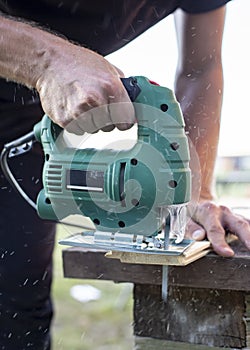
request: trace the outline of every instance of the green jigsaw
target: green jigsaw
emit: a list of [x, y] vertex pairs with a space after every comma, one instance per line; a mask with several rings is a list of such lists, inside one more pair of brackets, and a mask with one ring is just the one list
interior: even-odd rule
[[[183, 116], [174, 94], [170, 89], [157, 85], [142, 76], [121, 79], [134, 106], [137, 123], [137, 139], [132, 148], [124, 150], [86, 148], [80, 149], [67, 146], [61, 136], [63, 130], [46, 115], [42, 119], [34, 128], [33, 132], [16, 141], [5, 146], [1, 163], [7, 178], [36, 209], [41, 218], [58, 221], [75, 214], [90, 217], [97, 230], [80, 232], [77, 237], [61, 240], [62, 244], [83, 246], [102, 249], [145, 253], [178, 254], [178, 249], [169, 249], [172, 245], [187, 247], [191, 242], [184, 239], [186, 218], [186, 207], [191, 197], [191, 174], [189, 166], [190, 157], [187, 137], [185, 133]], [[7, 158], [21, 154], [31, 148], [34, 141], [39, 141], [44, 149], [43, 190], [39, 193], [36, 204], [32, 202], [13, 178], [7, 164]], [[167, 279], [167, 267], [164, 268], [164, 294], [166, 299]]]

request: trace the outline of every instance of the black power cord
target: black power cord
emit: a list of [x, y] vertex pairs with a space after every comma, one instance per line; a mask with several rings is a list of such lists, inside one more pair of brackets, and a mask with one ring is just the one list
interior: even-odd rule
[[[8, 159], [14, 157], [21, 155], [30, 151], [34, 143], [37, 142], [34, 132], [33, 131], [9, 143], [5, 144], [0, 156], [0, 163], [2, 171], [4, 175], [10, 184], [16, 192], [20, 194], [25, 201], [32, 207], [37, 211], [37, 205], [27, 194], [22, 188], [17, 181], [10, 169], [8, 163]], [[72, 227], [76, 227], [93, 231], [93, 227], [90, 227], [71, 223], [63, 222], [55, 220], [51, 220], [55, 223], [65, 225]]]
[[30, 205], [36, 210], [37, 208], [36, 203], [26, 194], [17, 181], [11, 171], [8, 164], [8, 158], [14, 157], [23, 154], [31, 150], [33, 144], [36, 140], [34, 132], [33, 131], [9, 143], [5, 144], [0, 157], [0, 163], [2, 171], [4, 175], [11, 185], [26, 201]]

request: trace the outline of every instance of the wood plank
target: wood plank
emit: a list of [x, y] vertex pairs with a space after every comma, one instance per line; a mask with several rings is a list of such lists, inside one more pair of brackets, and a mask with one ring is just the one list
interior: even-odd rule
[[242, 348], [246, 346], [246, 325], [244, 321], [245, 303], [245, 297], [244, 292], [232, 291], [224, 291], [175, 287], [170, 287], [168, 299], [166, 303], [162, 301], [160, 286], [146, 285], [134, 285], [134, 333], [138, 336], [186, 342], [190, 344], [201, 344], [214, 347]]
[[246, 308], [245, 315], [246, 328], [247, 338], [246, 336], [247, 346], [249, 350], [250, 348], [250, 293], [247, 293], [245, 297]]
[[[122, 263], [116, 259], [107, 259], [104, 251], [89, 250], [80, 248], [71, 248], [63, 251], [64, 276], [72, 278], [111, 280], [118, 282], [129, 282], [134, 283], [134, 332], [141, 340], [141, 336], [164, 339], [172, 349], [195, 349], [195, 343], [204, 346], [242, 348], [249, 344], [249, 299], [245, 293], [250, 291], [250, 253], [238, 242], [233, 243], [236, 254], [234, 258], [223, 258], [212, 253], [185, 267], [179, 267], [173, 266], [169, 267], [169, 297], [166, 305], [161, 299], [161, 290], [162, 267], [157, 265], [146, 265]], [[156, 348], [154, 342], [160, 343], [162, 341], [152, 339], [147, 347], [143, 346], [143, 350]]]
[[[190, 343], [181, 342], [177, 341], [174, 342], [160, 339], [156, 339], [147, 337], [142, 337], [136, 336], [135, 339], [135, 349], [138, 350], [154, 350], [158, 349], [175, 350], [211, 350], [211, 347], [206, 345], [194, 344], [190, 345]], [[220, 350], [223, 348], [219, 347], [212, 347], [213, 350]], [[242, 350], [248, 350], [250, 349], [248, 346], [247, 348], [243, 348]]]
[[[236, 253], [233, 258], [224, 258], [212, 253], [187, 266], [169, 266], [169, 285], [184, 286], [196, 288], [206, 288], [228, 290], [250, 291], [250, 252], [238, 241], [231, 244]], [[104, 255], [104, 251], [89, 250], [81, 248], [70, 248], [63, 251], [63, 258], [64, 276], [71, 278], [97, 279], [110, 280], [118, 282], [129, 282], [133, 283], [161, 285], [162, 277], [162, 267], [158, 265], [146, 265], [122, 263], [118, 260], [114, 259], [107, 259]]]

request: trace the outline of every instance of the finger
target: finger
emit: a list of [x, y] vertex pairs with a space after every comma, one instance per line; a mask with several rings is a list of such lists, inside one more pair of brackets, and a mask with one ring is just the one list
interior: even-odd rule
[[[107, 104], [97, 107], [78, 115], [76, 119], [72, 120], [65, 128], [68, 132], [80, 135], [84, 134], [84, 132], [91, 133], [95, 133], [99, 130], [109, 131], [113, 130], [116, 125], [119, 130], [126, 130], [130, 128], [132, 124], [124, 122], [124, 121], [119, 123], [119, 118], [121, 121], [124, 111], [124, 103], [119, 103], [115, 104]], [[111, 120], [112, 116], [116, 120], [116, 124]]]
[[223, 214], [223, 218], [224, 226], [231, 232], [237, 235], [247, 248], [250, 249], [250, 225], [249, 220], [240, 215], [234, 214], [229, 208], [223, 207], [222, 206]]
[[197, 223], [190, 219], [187, 224], [186, 227], [186, 231], [185, 235], [188, 239], [189, 238], [199, 241], [205, 239], [206, 235], [206, 233], [203, 227]]
[[112, 103], [108, 105], [109, 117], [113, 125], [114, 125], [120, 130], [126, 130], [130, 128], [136, 121], [135, 117], [135, 113], [133, 105], [131, 102], [121, 102], [117, 103]]
[[[107, 104], [94, 108], [89, 111], [85, 112], [84, 114], [77, 118], [79, 126], [87, 132], [92, 133], [98, 131], [98, 130], [109, 131], [113, 130], [115, 126], [121, 130], [126, 130], [130, 128], [133, 124], [128, 123], [123, 119], [124, 111], [124, 103], [113, 103], [111, 104]], [[123, 121], [119, 123], [119, 120], [123, 120]]]
[[99, 107], [95, 108], [91, 110], [92, 120], [93, 124], [94, 123], [96, 130], [110, 131], [114, 129], [115, 126], [114, 125], [111, 120], [110, 115], [108, 103]]
[[226, 257], [230, 257], [234, 255], [233, 251], [226, 242], [225, 237], [225, 231], [219, 219], [215, 216], [209, 215], [203, 224], [204, 228], [206, 231], [207, 237], [209, 241], [210, 241], [215, 252], [222, 256]]
[[123, 85], [121, 80], [119, 80], [119, 85], [117, 85], [116, 93], [112, 96], [108, 96], [110, 111], [110, 117], [113, 123], [117, 128], [121, 130], [125, 130], [131, 127], [136, 121], [136, 119], [134, 107], [126, 90], [124, 86]]
[[109, 132], [113, 130], [115, 128], [114, 125], [108, 125], [110, 126], [106, 126], [102, 128], [100, 129], [105, 132]]
[[212, 203], [208, 202], [209, 203], [204, 203], [198, 207], [195, 215], [195, 219], [198, 223], [202, 223], [202, 225], [206, 231], [207, 237], [211, 243], [213, 248], [215, 252], [222, 256], [229, 257], [234, 255], [233, 251], [226, 242], [225, 237], [225, 230], [222, 225], [221, 218], [221, 208]]
[[[91, 134], [96, 133], [99, 129], [94, 120], [93, 111], [93, 109], [90, 110], [85, 112], [78, 116], [78, 118], [74, 120], [78, 126], [79, 129]], [[94, 110], [96, 109], [95, 107]]]
[[65, 130], [70, 133], [78, 135], [83, 135], [84, 133], [84, 129], [83, 131], [81, 127], [80, 129], [79, 126], [76, 120], [74, 120], [72, 121], [65, 126]]

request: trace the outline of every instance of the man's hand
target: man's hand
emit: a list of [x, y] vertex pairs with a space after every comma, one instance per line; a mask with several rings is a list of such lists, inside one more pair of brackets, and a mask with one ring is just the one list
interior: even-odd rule
[[198, 204], [198, 205], [192, 219], [188, 222], [186, 230], [186, 236], [198, 240], [202, 240], [206, 238], [210, 241], [215, 252], [225, 257], [230, 257], [234, 255], [233, 251], [225, 241], [226, 231], [237, 235], [247, 248], [250, 250], [250, 220], [247, 219], [239, 215], [235, 214], [228, 208], [224, 206], [217, 205], [210, 201], [205, 201]]
[[37, 82], [37, 89], [39, 93], [43, 109], [53, 121], [72, 133], [79, 134], [83, 134], [84, 132], [93, 133], [101, 129], [104, 131], [109, 131], [116, 127], [121, 130], [127, 129], [135, 122], [135, 118], [133, 106], [123, 85], [120, 78], [123, 74], [101, 56], [90, 50], [67, 43], [62, 49], [60, 56], [58, 52], [51, 59], [47, 68], [40, 77]]
[[19, 20], [11, 19], [0, 15], [1, 50], [0, 61], [0, 76], [38, 90], [44, 111], [53, 121], [69, 131], [78, 134], [86, 132], [93, 133], [101, 129], [108, 131], [115, 127], [122, 129], [127, 129], [134, 123], [135, 119], [133, 106], [125, 89], [120, 79], [123, 74], [104, 58], [91, 50], [81, 47], [70, 42], [65, 39], [41, 29], [32, 24], [25, 23]]

